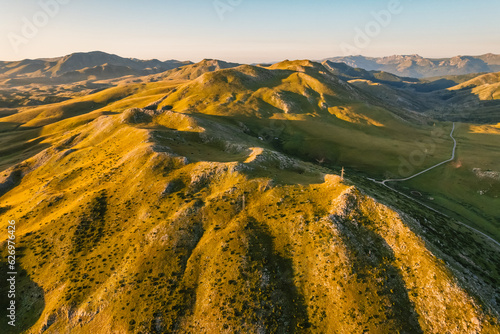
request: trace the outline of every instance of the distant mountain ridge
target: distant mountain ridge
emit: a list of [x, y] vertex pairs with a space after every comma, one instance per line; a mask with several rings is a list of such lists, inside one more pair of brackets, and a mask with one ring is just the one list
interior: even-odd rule
[[[0, 62], [0, 79], [19, 78], [56, 78], [67, 75], [79, 71], [83, 74], [85, 72], [104, 72], [109, 73], [113, 72], [115, 76], [129, 75], [132, 74], [141, 75], [158, 73], [173, 69], [182, 66], [191, 64], [191, 62], [174, 60], [162, 61], [156, 59], [148, 60], [143, 60], [131, 58], [124, 58], [116, 55], [98, 51], [84, 53], [75, 53], [61, 57], [46, 59], [27, 59], [19, 61], [4, 61]], [[99, 68], [104, 66], [108, 69]], [[120, 67], [122, 71], [117, 71]]]
[[[28, 59], [17, 61], [0, 61], [0, 81], [11, 80], [8, 84], [25, 84], [26, 80], [37, 82], [50, 80], [51, 84], [66, 80], [87, 80], [88, 78], [107, 79], [131, 75], [141, 76], [154, 74], [156, 79], [162, 79], [166, 76], [182, 79], [192, 79], [206, 72], [239, 66], [239, 64], [207, 59], [197, 64], [187, 61], [172, 60], [162, 61], [157, 59], [145, 60], [124, 57], [99, 51], [73, 53], [65, 56], [53, 58]], [[362, 69], [369, 71], [385, 72], [379, 80], [386, 81], [401, 81], [390, 75], [396, 75], [405, 78], [425, 78], [447, 76], [465, 75], [475, 73], [490, 73], [500, 71], [500, 56], [491, 53], [480, 56], [460, 56], [436, 59], [422, 57], [418, 55], [397, 55], [379, 58], [360, 56], [333, 57], [323, 60], [329, 63], [328, 67], [338, 67], [333, 63], [345, 64], [356, 69]], [[192, 67], [181, 68], [187, 65], [192, 65]], [[373, 74], [364, 73], [365, 77]], [[172, 70], [176, 72], [164, 73]]]
[[370, 71], [383, 71], [398, 75], [417, 78], [432, 77], [450, 75], [460, 75], [485, 72], [495, 72], [500, 71], [500, 55], [497, 55], [489, 53], [481, 56], [458, 56], [450, 58], [441, 58], [437, 59], [429, 58], [425, 58], [419, 55], [397, 55], [385, 57], [367, 57], [359, 55], [353, 56], [327, 58], [324, 60], [340, 63], [344, 63], [352, 67], [364, 69]]

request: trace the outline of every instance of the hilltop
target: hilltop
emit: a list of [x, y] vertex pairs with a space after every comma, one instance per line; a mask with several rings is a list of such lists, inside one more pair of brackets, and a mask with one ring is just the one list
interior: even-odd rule
[[233, 68], [242, 65], [240, 64], [227, 62], [219, 60], [211, 59], [205, 59], [201, 61], [201, 62], [189, 65], [176, 68], [157, 75], [152, 76], [152, 81], [162, 80], [166, 79], [173, 80], [192, 80], [197, 78], [203, 74], [208, 72], [212, 72], [217, 71], [223, 69]]

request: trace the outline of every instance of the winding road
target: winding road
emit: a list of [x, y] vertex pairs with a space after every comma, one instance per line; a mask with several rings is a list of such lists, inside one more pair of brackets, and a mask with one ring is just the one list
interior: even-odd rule
[[[378, 184], [380, 184], [393, 191], [423, 206], [431, 210], [448, 218], [452, 218], [444, 213], [433, 208], [426, 204], [387, 185], [387, 182], [400, 182], [407, 181], [445, 164], [454, 160], [456, 155], [457, 142], [453, 135], [456, 127], [456, 123], [454, 121], [450, 136], [454, 143], [451, 158], [447, 160], [437, 164], [425, 170], [406, 178], [400, 179], [389, 179], [381, 181], [376, 180], [371, 178], [366, 178], [369, 180]], [[484, 233], [470, 226], [459, 221], [456, 221], [456, 223], [469, 229], [484, 237], [488, 240], [492, 242], [497, 246], [500, 247], [500, 243], [491, 237]]]
[[454, 121], [453, 126], [450, 135], [450, 136], [454, 143], [452, 154], [451, 158], [447, 160], [437, 164], [425, 170], [406, 178], [400, 179], [389, 179], [379, 182], [385, 185], [388, 182], [401, 182], [409, 180], [414, 178], [440, 166], [454, 160], [456, 155], [457, 142], [453, 135], [455, 130], [456, 124]]

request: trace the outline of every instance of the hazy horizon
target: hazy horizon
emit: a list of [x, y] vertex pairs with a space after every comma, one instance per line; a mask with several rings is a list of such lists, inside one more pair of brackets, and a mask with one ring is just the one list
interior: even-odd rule
[[496, 14], [500, 8], [500, 4], [492, 0], [474, 2], [445, 0], [435, 3], [428, 0], [416, 2], [409, 0], [338, 2], [332, 3], [325, 0], [308, 3], [299, 0], [283, 1], [213, 0], [209, 1], [193, 0], [184, 2], [155, 0], [144, 3], [101, 2], [94, 0], [83, 2], [64, 0], [30, 0], [21, 2], [0, 1], [5, 9], [0, 15], [0, 59], [4, 61], [14, 60], [57, 57], [76, 52], [100, 51], [140, 59], [172, 59], [196, 61], [207, 58], [246, 63], [270, 62], [286, 59], [320, 59], [351, 54], [362, 54], [366, 56], [382, 56], [416, 54], [429, 58], [442, 58], [463, 55], [500, 54], [500, 36]]
[[[40, 59], [47, 59], [58, 58], [73, 54], [84, 53], [101, 52], [126, 58], [144, 60], [154, 60], [167, 61], [171, 60], [184, 61], [189, 61], [196, 63], [206, 59], [211, 59], [232, 62], [247, 64], [272, 63], [280, 62], [286, 60], [301, 60], [306, 59], [314, 61], [321, 61], [328, 58], [341, 57], [345, 55], [333, 55], [316, 58], [295, 58], [287, 57], [282, 59], [278, 59], [265, 61], [258, 61], [244, 62], [230, 59], [206, 57], [181, 59], [171, 58], [157, 58], [159, 57], [144, 58], [120, 54], [115, 53], [104, 50], [91, 50], [87, 51], [76, 51], [65, 54], [48, 56], [24, 58], [20, 59], [0, 59], [0, 61], [16, 61]], [[408, 56], [417, 55], [427, 59], [442, 59], [451, 58], [459, 56], [467, 57], [471, 56], [472, 57], [482, 56], [486, 54], [498, 54], [491, 52], [485, 52], [487, 53], [473, 54], [456, 54], [438, 57], [424, 55], [419, 53], [413, 54], [396, 54], [374, 55], [367, 55], [361, 54], [357, 55], [353, 54], [347, 56], [358, 56], [370, 58], [379, 58], [395, 56]]]

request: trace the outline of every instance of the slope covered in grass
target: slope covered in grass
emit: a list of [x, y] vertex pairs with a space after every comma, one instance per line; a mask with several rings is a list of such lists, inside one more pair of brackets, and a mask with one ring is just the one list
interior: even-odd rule
[[[380, 90], [366, 88], [374, 81], [344, 81], [321, 64], [307, 61], [284, 61], [267, 67], [245, 65], [218, 70], [202, 64], [178, 71], [180, 77], [168, 77], [163, 81], [126, 84], [43, 106], [21, 108], [0, 118], [0, 223], [3, 228], [11, 218], [17, 220], [19, 285], [25, 292], [19, 299], [19, 328], [21, 332], [122, 333], [202, 332], [211, 333], [257, 332], [284, 333], [378, 332], [435, 333], [497, 333], [500, 300], [499, 247], [479, 234], [367, 179], [366, 175], [380, 179], [410, 176], [401, 174], [401, 159], [411, 160], [415, 151], [421, 159], [410, 167], [415, 171], [449, 158], [453, 142], [449, 136], [451, 124], [433, 121], [385, 102]], [[455, 217], [466, 218], [482, 231], [498, 239], [494, 219], [497, 215], [497, 125], [463, 125], [457, 125], [457, 160], [400, 187], [410, 195], [419, 192], [419, 199]], [[332, 171], [343, 166], [348, 170], [344, 181]], [[397, 90], [385, 87], [388, 95], [397, 96]]]
[[470, 89], [472, 94], [477, 95], [480, 100], [496, 100], [500, 99], [500, 73], [491, 73], [482, 75], [460, 84], [454, 87], [450, 88], [450, 90], [465, 90]]
[[[168, 78], [164, 81], [127, 84], [123, 82], [118, 86], [82, 96], [75, 96], [65, 101], [36, 107], [22, 107], [0, 119], [0, 135], [6, 143], [2, 149], [4, 156], [0, 165], [6, 168], [39, 152], [52, 142], [54, 136], [89, 122], [100, 116], [119, 113], [132, 107], [197, 115], [216, 123], [238, 124], [239, 131], [230, 135], [236, 139], [244, 133], [257, 140], [256, 146], [266, 144], [274, 149], [302, 159], [336, 168], [343, 166], [362, 172], [378, 179], [405, 177], [448, 158], [452, 142], [448, 135], [452, 124], [436, 122], [415, 110], [424, 110], [440, 98], [433, 95], [424, 103], [407, 90], [365, 79], [343, 80], [323, 64], [303, 60], [281, 62], [266, 68], [257, 66], [229, 64], [217, 61], [205, 61], [173, 71], [189, 77], [194, 76], [194, 80]], [[466, 108], [471, 96], [459, 94], [450, 99], [450, 112], [457, 113]], [[491, 220], [491, 210], [472, 210], [472, 202], [466, 201], [469, 220]], [[476, 146], [476, 152], [490, 165], [493, 161], [488, 147], [487, 138], [483, 136]], [[467, 110], [467, 119], [472, 114], [479, 119], [490, 119], [493, 106], [477, 111]], [[420, 192], [433, 183], [430, 179], [423, 184], [416, 183], [411, 186]], [[164, 116], [165, 126], [169, 126], [168, 116]], [[347, 70], [341, 66], [339, 76]], [[226, 65], [232, 68], [218, 70]], [[463, 199], [468, 196], [458, 193]], [[462, 204], [456, 202], [450, 207]], [[185, 128], [192, 126], [186, 123]]]
[[[408, 205], [409, 215], [381, 204], [326, 169], [282, 154], [250, 134], [241, 133], [239, 124], [204, 115], [187, 115], [169, 111], [130, 109], [118, 115], [103, 116], [58, 136], [52, 147], [1, 174], [2, 196], [1, 218], [15, 217], [18, 222], [19, 265], [25, 272], [23, 284], [32, 285], [34, 293], [20, 297], [19, 326], [27, 332], [121, 332], [125, 333], [192, 332], [222, 333], [227, 332], [362, 332], [459, 333], [470, 332], [493, 333], [498, 331], [498, 267], [490, 267], [498, 258], [498, 249], [484, 241], [473, 241], [467, 233], [454, 229], [453, 221], [431, 216], [422, 216]], [[483, 258], [472, 265], [468, 262], [479, 255]]]

